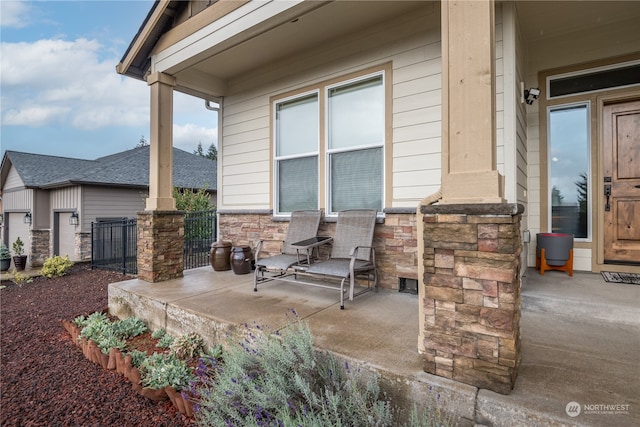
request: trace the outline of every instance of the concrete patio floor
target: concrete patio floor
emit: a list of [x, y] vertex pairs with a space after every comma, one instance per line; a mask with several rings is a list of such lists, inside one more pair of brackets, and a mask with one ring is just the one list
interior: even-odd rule
[[[533, 268], [527, 271], [522, 284], [522, 364], [514, 390], [506, 396], [425, 373], [422, 369], [422, 357], [417, 351], [418, 327], [418, 296], [394, 291], [371, 292], [346, 302], [346, 310], [339, 310], [339, 292], [277, 281], [260, 285], [258, 293], [253, 292], [252, 275], [235, 275], [232, 271], [216, 272], [209, 266], [186, 271], [183, 278], [154, 284], [135, 279], [111, 284], [109, 288], [110, 313], [123, 317], [135, 315], [148, 322], [153, 329], [163, 327], [174, 336], [195, 330], [211, 343], [223, 339], [227, 332], [245, 324], [266, 326], [277, 329], [287, 324], [287, 313], [293, 308], [301, 318], [308, 321], [318, 348], [332, 352], [381, 375], [383, 389], [389, 391], [395, 402], [405, 407], [439, 399], [444, 410], [460, 418], [460, 425], [512, 426], [549, 425], [605, 426], [638, 426], [640, 420], [640, 285], [606, 283], [599, 274], [576, 272], [572, 278], [561, 272], [548, 272], [542, 277]], [[572, 401], [580, 404], [581, 413], [573, 418], [567, 415], [566, 408]]]

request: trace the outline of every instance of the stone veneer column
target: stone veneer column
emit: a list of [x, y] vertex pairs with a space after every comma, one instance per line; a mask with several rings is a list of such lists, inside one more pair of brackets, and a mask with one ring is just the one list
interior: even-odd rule
[[150, 282], [160, 282], [183, 276], [184, 260], [184, 212], [178, 211], [146, 211], [138, 213], [137, 224], [137, 247], [138, 251], [137, 258], [138, 278]]
[[420, 210], [424, 227], [424, 259], [423, 296], [424, 336], [425, 371], [433, 374], [507, 395], [513, 388], [521, 360], [520, 343], [520, 265], [521, 242], [520, 223], [523, 205], [497, 203], [493, 204], [457, 204], [422, 206]]
[[42, 267], [47, 258], [51, 257], [50, 236], [50, 229], [31, 229], [31, 247], [29, 251], [27, 251], [29, 255], [29, 263], [31, 267]]

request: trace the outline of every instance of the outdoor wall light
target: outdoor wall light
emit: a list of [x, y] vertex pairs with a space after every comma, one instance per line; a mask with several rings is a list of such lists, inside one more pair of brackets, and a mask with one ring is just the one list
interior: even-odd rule
[[76, 226], [79, 224], [79, 216], [77, 212], [73, 212], [70, 217], [69, 220], [69, 225]]
[[27, 212], [24, 217], [23, 220], [24, 223], [27, 224], [31, 224], [32, 222], [32, 216], [30, 212]]
[[4, 215], [2, 214], [0, 214], [0, 227], [3, 223], [4, 219]]

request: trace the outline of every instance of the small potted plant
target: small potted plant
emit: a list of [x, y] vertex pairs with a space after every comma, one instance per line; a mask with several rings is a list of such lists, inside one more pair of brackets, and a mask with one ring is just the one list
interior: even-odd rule
[[0, 243], [0, 271], [5, 271], [9, 270], [11, 262], [11, 254], [8, 248], [7, 247], [4, 243]]
[[17, 271], [21, 271], [25, 269], [27, 257], [24, 253], [24, 244], [19, 236], [14, 242], [12, 246], [13, 246], [14, 257], [13, 258], [15, 268]]

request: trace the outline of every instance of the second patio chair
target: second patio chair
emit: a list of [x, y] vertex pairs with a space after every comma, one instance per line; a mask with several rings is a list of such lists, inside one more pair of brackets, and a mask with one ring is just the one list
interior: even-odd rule
[[[257, 291], [257, 287], [258, 283], [271, 280], [286, 274], [288, 268], [299, 262], [299, 256], [297, 248], [293, 247], [292, 244], [316, 236], [321, 218], [321, 210], [300, 210], [292, 212], [290, 221], [285, 239], [282, 244], [282, 248], [280, 254], [260, 259], [259, 254], [263, 246], [264, 240], [260, 240], [254, 252], [255, 258], [254, 291]], [[266, 271], [273, 274], [265, 276]]]
[[[340, 308], [344, 309], [345, 282], [349, 280], [349, 301], [353, 300], [353, 297], [373, 289], [377, 290], [377, 269], [373, 244], [374, 231], [377, 214], [375, 209], [355, 209], [339, 211], [330, 257], [326, 260], [311, 264], [304, 272], [313, 275], [323, 276], [340, 280], [339, 290], [341, 294], [340, 303]], [[366, 278], [368, 286], [354, 295], [355, 282], [358, 277]]]

